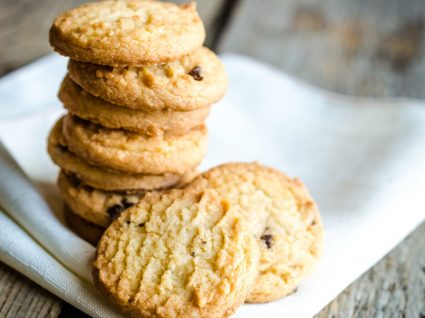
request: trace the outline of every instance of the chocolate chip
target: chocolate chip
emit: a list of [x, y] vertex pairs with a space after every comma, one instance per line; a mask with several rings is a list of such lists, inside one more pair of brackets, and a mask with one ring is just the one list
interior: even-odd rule
[[269, 250], [272, 246], [273, 236], [269, 234], [264, 234], [260, 237], [265, 243], [265, 244]]
[[193, 253], [192, 251], [191, 256], [194, 257], [195, 255], [194, 251]]
[[145, 223], [141, 223], [137, 226], [142, 227], [146, 226], [145, 225]]
[[62, 144], [58, 144], [58, 147], [61, 152], [65, 152], [68, 151], [68, 147], [67, 146]]
[[195, 80], [199, 81], [203, 80], [203, 76], [201, 75], [202, 71], [200, 66], [195, 66], [188, 74], [194, 78]]
[[125, 211], [125, 207], [123, 205], [119, 204], [115, 204], [107, 209], [107, 212], [110, 216], [113, 219], [117, 218], [124, 209]]
[[126, 224], [129, 225], [130, 225], [131, 221], [130, 223], [130, 220], [126, 220]]
[[128, 201], [125, 197], [121, 202], [125, 209], [126, 209], [134, 205], [135, 203]]

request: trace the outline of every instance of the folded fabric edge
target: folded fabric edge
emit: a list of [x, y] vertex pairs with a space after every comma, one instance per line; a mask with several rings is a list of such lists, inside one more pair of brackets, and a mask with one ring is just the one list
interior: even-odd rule
[[122, 317], [118, 310], [104, 299], [93, 286], [84, 281], [68, 270], [59, 263], [31, 238], [17, 225], [0, 210], [0, 227], [2, 231], [0, 238], [0, 261], [8, 265], [39, 285], [92, 317], [102, 317], [109, 318]]

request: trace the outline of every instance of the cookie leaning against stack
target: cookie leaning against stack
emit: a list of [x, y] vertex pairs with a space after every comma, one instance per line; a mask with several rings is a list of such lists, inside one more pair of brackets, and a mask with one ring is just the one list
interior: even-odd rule
[[[50, 134], [48, 149], [53, 160], [62, 170], [58, 181], [61, 194], [67, 206], [66, 215], [69, 222], [76, 232], [87, 238], [85, 228], [105, 229], [120, 212], [133, 204], [148, 191], [180, 186], [193, 178], [196, 168], [205, 156], [207, 149], [207, 132], [204, 123], [212, 105], [224, 95], [227, 85], [227, 78], [223, 65], [214, 53], [202, 46], [205, 36], [204, 26], [196, 11], [195, 3], [182, 5], [153, 1], [124, 0], [88, 3], [64, 13], [55, 20], [50, 30], [50, 43], [57, 52], [70, 58], [67, 75], [61, 85], [59, 97], [68, 111], [67, 115], [56, 124]], [[95, 244], [97, 240], [90, 236], [90, 241]]]
[[122, 309], [134, 317], [228, 317], [245, 301], [256, 275], [259, 256], [257, 243], [246, 222], [233, 207], [209, 190], [201, 191], [185, 191], [176, 189], [165, 193], [149, 193], [135, 206], [127, 210], [106, 230], [99, 243], [93, 273], [94, 283]]

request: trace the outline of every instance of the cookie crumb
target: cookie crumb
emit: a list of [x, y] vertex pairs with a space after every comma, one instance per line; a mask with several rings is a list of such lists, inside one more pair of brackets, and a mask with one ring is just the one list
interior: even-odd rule
[[203, 76], [201, 75], [202, 71], [200, 66], [195, 66], [188, 74], [194, 78], [195, 80], [199, 81], [203, 80]]

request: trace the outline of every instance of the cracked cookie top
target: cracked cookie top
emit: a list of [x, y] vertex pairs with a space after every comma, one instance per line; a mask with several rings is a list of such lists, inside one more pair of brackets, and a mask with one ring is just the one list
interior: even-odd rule
[[228, 317], [243, 303], [257, 272], [258, 248], [254, 236], [246, 227], [246, 223], [225, 200], [221, 200], [208, 191], [195, 191], [173, 190], [166, 193], [149, 193], [136, 205], [125, 211], [105, 232], [99, 243], [94, 264], [94, 281], [115, 303], [134, 316], [151, 317]]
[[65, 12], [55, 19], [50, 30], [50, 42], [54, 49], [61, 54], [76, 60], [111, 66], [142, 65], [148, 63], [155, 63], [174, 60], [183, 55], [190, 53], [203, 44], [205, 37], [205, 32], [203, 24], [196, 10], [196, 5], [192, 3], [178, 5], [171, 2], [122, 0], [120, 1], [102, 1], [85, 4]]

